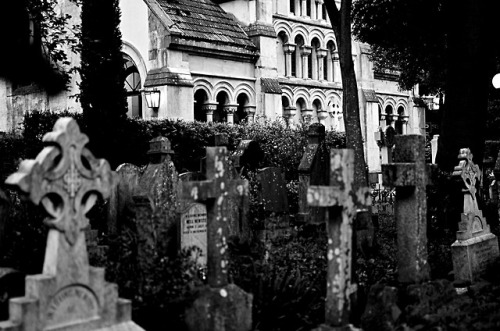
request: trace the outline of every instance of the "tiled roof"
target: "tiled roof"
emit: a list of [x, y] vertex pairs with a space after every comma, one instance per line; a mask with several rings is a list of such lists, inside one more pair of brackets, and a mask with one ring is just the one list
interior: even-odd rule
[[266, 78], [261, 78], [262, 89], [264, 93], [277, 94], [281, 94], [282, 92], [278, 79]]
[[225, 12], [219, 5], [214, 3], [209, 0], [158, 0], [158, 3], [179, 30], [181, 37], [190, 40], [220, 44], [247, 50], [247, 51], [256, 52], [256, 47], [231, 15]]

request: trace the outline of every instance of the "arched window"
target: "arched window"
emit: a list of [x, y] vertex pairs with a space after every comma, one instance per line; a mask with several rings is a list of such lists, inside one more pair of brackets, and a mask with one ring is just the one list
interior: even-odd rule
[[336, 49], [334, 44], [332, 40], [327, 43], [327, 55], [324, 59], [324, 67], [323, 65], [325, 79], [332, 82], [334, 81], [334, 70], [333, 57], [333, 53]]
[[285, 55], [284, 46], [288, 41], [288, 37], [284, 32], [280, 32], [278, 35], [277, 50], [277, 59], [279, 64], [278, 69], [278, 75], [282, 76], [286, 76], [286, 70], [287, 62], [286, 64], [287, 59]]
[[298, 121], [296, 122], [304, 122], [303, 114], [302, 114], [307, 108], [305, 100], [302, 98], [298, 98], [296, 104], [296, 108], [297, 112], [296, 116], [298, 116]]
[[292, 76], [299, 78], [303, 78], [302, 71], [302, 56], [301, 51], [302, 47], [304, 44], [304, 40], [302, 36], [298, 35], [295, 39], [296, 48], [291, 57], [295, 59], [295, 63], [292, 62]]
[[200, 89], [195, 92], [194, 99], [195, 100], [194, 107], [194, 117], [195, 121], [206, 122], [207, 120], [206, 113], [204, 109], [203, 110], [203, 105], [205, 104], [208, 99], [207, 95], [205, 91]]
[[124, 54], [124, 61], [125, 73], [124, 86], [126, 91], [127, 99], [127, 105], [128, 109], [127, 114], [130, 117], [137, 117], [142, 118], [142, 97], [140, 91], [142, 87], [141, 82], [141, 78], [138, 71], [137, 67], [130, 57]]
[[306, 0], [306, 16], [311, 17], [311, 0]]
[[403, 106], [399, 106], [397, 112], [398, 112], [398, 116], [396, 121], [395, 124], [395, 129], [398, 134], [403, 134], [404, 132], [403, 128], [404, 124], [404, 118], [405, 112]]
[[217, 94], [217, 96], [216, 100], [218, 104], [216, 109], [213, 114], [213, 122], [225, 122], [226, 120], [226, 114], [224, 110], [224, 106], [228, 104], [229, 104], [229, 98], [226, 92], [222, 91]]
[[313, 110], [312, 121], [310, 122], [319, 122], [318, 113], [319, 112], [322, 110], [322, 105], [320, 100], [316, 99], [313, 102], [312, 107], [313, 105]]
[[295, 0], [289, 0], [290, 12], [291, 14], [292, 12], [295, 16], [296, 14], [295, 9], [296, 11], [295, 4]]
[[234, 115], [234, 124], [237, 124], [244, 120], [247, 115], [245, 112], [245, 107], [248, 106], [249, 102], [249, 98], [248, 97], [245, 93], [242, 93], [238, 95], [237, 100], [238, 105], [237, 110]]
[[391, 125], [391, 124], [393, 121], [393, 107], [391, 105], [387, 105], [385, 109], [386, 119], [386, 125]]

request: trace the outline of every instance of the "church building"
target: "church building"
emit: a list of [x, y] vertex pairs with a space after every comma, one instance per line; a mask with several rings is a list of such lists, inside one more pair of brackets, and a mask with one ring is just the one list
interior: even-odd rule
[[[337, 45], [323, 0], [120, 0], [121, 30], [123, 42], [123, 56], [126, 73], [124, 84], [127, 94], [129, 116], [143, 118], [172, 118], [190, 121], [222, 122], [237, 123], [263, 119], [281, 119], [292, 127], [301, 123], [321, 122], [329, 130], [344, 131], [342, 108], [343, 95]], [[425, 134], [425, 110], [412, 91], [399, 91], [396, 73], [389, 71], [379, 72], [374, 70], [369, 58], [370, 50], [369, 45], [353, 41], [353, 59], [357, 78], [362, 128], [368, 167], [371, 173], [379, 173], [386, 154], [383, 136], [387, 130], [397, 134]], [[80, 111], [78, 103], [67, 96], [76, 93], [78, 76], [73, 78], [72, 90], [62, 92], [58, 95], [46, 95], [43, 91], [16, 93], [16, 87], [9, 81], [0, 79], [0, 132], [9, 130], [17, 125], [25, 111], [33, 109], [69, 110]], [[60, 0], [63, 9], [75, 14], [76, 8], [67, 0]]]

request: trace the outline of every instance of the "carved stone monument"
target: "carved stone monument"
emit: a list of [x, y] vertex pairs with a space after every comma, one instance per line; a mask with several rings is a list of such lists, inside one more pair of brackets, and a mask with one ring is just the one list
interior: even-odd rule
[[349, 322], [351, 301], [351, 295], [357, 290], [357, 286], [351, 282], [352, 276], [352, 249], [353, 223], [357, 206], [369, 206], [371, 202], [370, 192], [368, 188], [360, 188], [356, 193], [352, 188], [354, 173], [354, 151], [346, 149], [332, 149], [330, 155], [330, 171], [329, 186], [308, 186], [307, 199], [309, 205], [317, 207], [328, 208], [327, 227], [328, 242], [327, 255], [328, 270], [327, 275], [327, 290], [325, 308], [325, 325], [320, 326], [317, 330], [325, 331], [334, 328], [347, 326]]
[[118, 290], [115, 284], [107, 283], [104, 278], [104, 268], [89, 267], [84, 229], [88, 226], [88, 220], [85, 215], [93, 206], [99, 194], [106, 198], [117, 181], [106, 160], [95, 158], [85, 146], [89, 138], [81, 133], [76, 121], [71, 118], [61, 118], [55, 124], [54, 131], [46, 134], [42, 140], [49, 145], [33, 160], [22, 161], [19, 171], [8, 177], [6, 183], [17, 187], [28, 195], [33, 204], [42, 204], [49, 215], [45, 222], [50, 227], [43, 269], [43, 274], [26, 277], [26, 291], [24, 297], [10, 299], [10, 321], [0, 322], [0, 330], [143, 330], [131, 320], [131, 301], [118, 298]]
[[200, 202], [205, 204], [207, 209], [207, 250], [208, 286], [200, 290], [198, 295], [186, 312], [186, 322], [190, 331], [212, 331], [235, 330], [243, 331], [250, 330], [252, 326], [252, 295], [246, 293], [236, 285], [228, 283], [228, 226], [230, 222], [229, 200], [230, 196], [242, 198], [248, 194], [248, 182], [244, 180], [230, 179], [227, 161], [227, 151], [225, 147], [207, 147], [206, 172], [207, 180], [186, 182], [182, 185], [182, 198]]
[[489, 224], [488, 226], [482, 212], [478, 207], [477, 198], [477, 189], [476, 185], [481, 182], [481, 172], [478, 166], [472, 160], [473, 155], [468, 148], [460, 150], [459, 157], [459, 165], [455, 167], [453, 174], [463, 185], [464, 203], [460, 223], [458, 224], [457, 239], [452, 245], [452, 254], [455, 282], [462, 284], [472, 283], [478, 280], [484, 273], [488, 265], [496, 258], [500, 255], [497, 237], [491, 233]]

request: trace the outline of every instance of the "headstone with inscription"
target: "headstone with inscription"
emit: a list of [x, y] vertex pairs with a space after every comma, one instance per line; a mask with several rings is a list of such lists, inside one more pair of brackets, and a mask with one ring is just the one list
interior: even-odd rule
[[[193, 256], [199, 264], [206, 265], [207, 247], [207, 213], [206, 206], [200, 203], [187, 200], [179, 199], [180, 222], [179, 227], [179, 245], [181, 249], [195, 247], [199, 248], [199, 251], [194, 251]], [[188, 172], [179, 175], [179, 187], [182, 191], [182, 185], [184, 182], [205, 180], [205, 176], [198, 172]]]
[[205, 204], [207, 209], [207, 272], [208, 285], [200, 290], [194, 301], [186, 311], [186, 322], [189, 330], [196, 331], [250, 330], [252, 326], [252, 295], [246, 293], [236, 285], [228, 283], [228, 225], [230, 221], [229, 205], [228, 201], [230, 196], [242, 199], [248, 192], [248, 181], [229, 178], [228, 169], [227, 151], [225, 147], [207, 148], [206, 171], [206, 180], [185, 182], [181, 190], [183, 199], [190, 200]]
[[76, 121], [71, 118], [61, 118], [55, 124], [54, 131], [46, 134], [42, 140], [49, 145], [33, 160], [22, 161], [19, 171], [8, 177], [5, 183], [16, 186], [27, 195], [34, 204], [42, 204], [49, 216], [44, 222], [50, 227], [42, 275], [26, 276], [26, 292], [24, 297], [10, 299], [10, 319], [0, 323], [0, 329], [5, 330], [143, 330], [131, 320], [131, 301], [119, 299], [117, 286], [104, 281], [104, 268], [89, 267], [84, 229], [88, 226], [88, 220], [85, 215], [94, 205], [99, 194], [106, 198], [117, 181], [107, 161], [95, 158], [85, 146], [89, 138], [81, 133]]
[[451, 245], [455, 282], [459, 284], [465, 284], [474, 282], [481, 278], [489, 265], [500, 255], [497, 237], [491, 233], [490, 228], [478, 206], [477, 198], [477, 185], [481, 180], [481, 172], [478, 166], [472, 160], [473, 156], [468, 147], [460, 150], [459, 157], [459, 165], [455, 167], [453, 175], [462, 185], [462, 190], [464, 197], [463, 213], [461, 215], [461, 220], [458, 225], [457, 240]]
[[328, 245], [327, 252], [327, 261], [328, 265], [327, 276], [327, 288], [325, 308], [325, 324], [319, 327], [317, 331], [336, 330], [349, 324], [351, 304], [351, 296], [357, 291], [357, 286], [351, 282], [353, 272], [352, 263], [352, 247], [353, 223], [357, 207], [362, 206], [368, 207], [371, 202], [370, 190], [365, 187], [354, 191], [352, 186], [354, 178], [354, 151], [347, 149], [331, 149], [329, 163], [330, 174], [329, 179], [329, 186], [308, 186], [307, 199], [309, 205], [321, 208], [328, 208], [328, 218], [323, 219], [327, 224]]
[[395, 201], [395, 217], [397, 229], [398, 257], [398, 280], [403, 283], [419, 283], [430, 279], [430, 269], [428, 264], [427, 243], [427, 203], [426, 188], [429, 183], [430, 170], [425, 161], [425, 138], [420, 135], [397, 135], [395, 139], [395, 145], [392, 163], [382, 165], [383, 185], [396, 188]]

